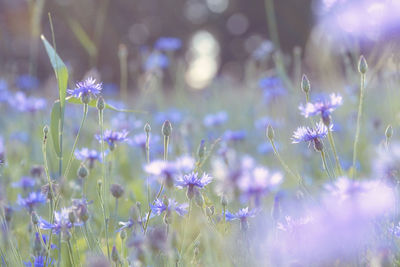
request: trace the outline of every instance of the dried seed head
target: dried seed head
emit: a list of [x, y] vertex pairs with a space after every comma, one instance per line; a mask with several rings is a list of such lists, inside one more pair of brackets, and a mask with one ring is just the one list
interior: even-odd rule
[[124, 193], [124, 187], [123, 189], [122, 185], [118, 184], [112, 184], [110, 188], [111, 193], [114, 197], [118, 199], [118, 198], [122, 197], [122, 196]]

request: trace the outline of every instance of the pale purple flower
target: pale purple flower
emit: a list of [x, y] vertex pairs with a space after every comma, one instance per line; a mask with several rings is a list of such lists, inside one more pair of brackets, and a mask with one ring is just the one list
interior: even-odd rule
[[174, 199], [168, 199], [168, 204], [163, 202], [167, 202], [159, 199], [158, 199], [156, 199], [151, 207], [152, 213], [156, 215], [160, 215], [164, 212], [168, 212], [175, 211], [178, 215], [183, 216], [187, 213], [188, 204], [186, 203], [182, 204], [178, 204]]
[[237, 212], [233, 214], [228, 211], [225, 214], [226, 221], [230, 221], [239, 220], [240, 222], [240, 226], [243, 231], [246, 231], [248, 228], [248, 219], [251, 218], [255, 217], [255, 215], [260, 211], [257, 209], [253, 209], [249, 211], [249, 209], [248, 207], [240, 209], [238, 212]]
[[301, 105], [299, 108], [301, 112], [301, 114], [307, 118], [310, 116], [321, 115], [322, 119], [325, 121], [331, 114], [335, 109], [341, 105], [342, 105], [342, 98], [341, 96], [334, 93], [333, 93], [329, 95], [329, 100], [326, 100], [318, 101], [314, 103], [308, 103], [304, 106]]
[[[99, 152], [96, 150], [85, 148], [80, 149], [82, 150], [76, 150], [74, 154], [77, 159], [81, 161], [88, 161], [89, 163], [89, 168], [93, 168], [94, 164], [94, 163], [96, 160], [100, 162], [102, 162], [102, 157], [101, 152]], [[106, 151], [105, 150], [104, 155], [107, 155], [108, 152]]]
[[[127, 137], [127, 136], [129, 132], [125, 130], [119, 131], [106, 130], [103, 134], [103, 140], [108, 143], [110, 150], [113, 151], [116, 145], [116, 143], [120, 142], [124, 142], [129, 140]], [[96, 134], [95, 137], [97, 140], [101, 141], [101, 136], [100, 134]]]
[[175, 51], [181, 48], [182, 44], [182, 42], [179, 38], [169, 37], [160, 37], [155, 44], [155, 49], [157, 49], [163, 51]]
[[241, 141], [245, 139], [246, 137], [246, 131], [242, 130], [232, 131], [233, 130], [228, 130], [224, 133], [223, 138], [224, 140], [234, 142]]
[[[314, 142], [314, 144], [317, 148], [317, 144], [321, 144], [319, 139], [324, 138], [328, 133], [328, 129], [322, 122], [318, 122], [315, 127], [315, 128], [304, 127], [300, 127], [293, 133], [292, 142], [292, 143], [309, 142], [309, 143]], [[332, 125], [331, 123], [330, 128], [332, 131], [333, 123]]]
[[68, 232], [72, 227], [76, 226], [80, 226], [83, 224], [81, 223], [71, 223], [71, 222], [69, 218], [69, 213], [71, 210], [66, 208], [62, 208], [60, 212], [55, 212], [54, 215], [54, 221], [55, 222], [51, 223], [47, 221], [42, 218], [40, 218], [39, 223], [39, 227], [44, 230], [50, 230], [54, 232], [52, 233], [58, 234], [61, 232]]
[[34, 210], [35, 206], [37, 206], [46, 202], [46, 197], [40, 192], [31, 192], [27, 197], [23, 198], [20, 196], [22, 195], [18, 195], [17, 204], [25, 208], [30, 212], [31, 212]]
[[181, 189], [184, 188], [192, 188], [196, 187], [198, 188], [202, 188], [209, 184], [212, 180], [213, 178], [209, 175], [205, 173], [201, 176], [196, 172], [192, 172], [192, 173], [185, 175], [182, 176], [176, 179], [176, 184], [177, 188]]
[[96, 83], [95, 79], [91, 77], [90, 77], [85, 80], [77, 83], [76, 82], [76, 87], [74, 90], [68, 89], [67, 92], [72, 96], [76, 98], [82, 98], [82, 96], [88, 96], [91, 98], [95, 98], [101, 93], [102, 87], [102, 83]]
[[219, 126], [223, 124], [227, 121], [228, 117], [228, 114], [224, 111], [219, 112], [214, 114], [209, 114], [205, 116], [203, 120], [203, 124], [207, 127], [214, 127]]
[[24, 190], [26, 190], [35, 186], [36, 182], [32, 177], [24, 176], [17, 182], [12, 183], [12, 187], [16, 187], [21, 188]]
[[381, 179], [393, 185], [397, 184], [400, 177], [400, 142], [391, 142], [389, 149], [381, 148], [376, 148], [377, 154], [373, 159], [371, 163], [374, 177]]
[[9, 105], [18, 110], [22, 112], [27, 112], [34, 113], [40, 110], [43, 110], [46, 106], [46, 100], [41, 98], [32, 97], [28, 97], [22, 92], [17, 92], [14, 96], [9, 98], [8, 101], [9, 101]]
[[20, 89], [24, 91], [27, 91], [38, 88], [39, 86], [39, 82], [38, 78], [28, 74], [25, 74], [18, 76], [15, 82], [17, 87]]

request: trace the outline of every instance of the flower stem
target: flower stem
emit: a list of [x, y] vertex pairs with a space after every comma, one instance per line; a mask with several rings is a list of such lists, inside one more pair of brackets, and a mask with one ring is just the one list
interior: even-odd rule
[[355, 138], [354, 142], [353, 153], [352, 172], [351, 173], [352, 178], [355, 178], [356, 174], [356, 170], [357, 150], [359, 141], [359, 137], [361, 124], [362, 111], [364, 98], [365, 82], [365, 74], [361, 73], [360, 89], [360, 93], [358, 110], [357, 121]]
[[67, 241], [70, 257], [70, 261], [71, 259], [72, 266], [76, 266], [74, 258], [73, 251], [70, 240]]
[[183, 234], [181, 246], [179, 252], [179, 256], [180, 254], [179, 261], [182, 257], [183, 247], [184, 246], [185, 238], [187, 227], [190, 222], [190, 217], [192, 209], [192, 199], [190, 199], [189, 204], [188, 217], [185, 224], [183, 231]]
[[334, 154], [336, 164], [336, 168], [340, 176], [342, 176], [342, 168], [340, 163], [339, 158], [337, 154], [335, 145], [331, 129], [328, 127], [327, 126], [328, 130], [328, 139], [331, 146], [332, 150]]
[[321, 156], [323, 163], [324, 170], [325, 170], [330, 180], [332, 181], [332, 175], [331, 177], [329, 170], [328, 172], [328, 168], [327, 164], [324, 150], [319, 151], [321, 152]]
[[84, 104], [84, 112], [82, 120], [76, 137], [73, 145], [72, 149], [67, 165], [66, 170], [64, 174], [64, 177], [68, 177], [69, 172], [74, 154], [75, 149], [80, 135], [80, 133], [82, 129], [87, 116], [88, 110], [88, 104]]

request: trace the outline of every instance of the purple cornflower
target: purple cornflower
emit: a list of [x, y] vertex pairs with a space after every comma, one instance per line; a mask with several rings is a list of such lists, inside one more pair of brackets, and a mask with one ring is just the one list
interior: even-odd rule
[[16, 187], [21, 188], [24, 190], [26, 190], [34, 187], [36, 182], [35, 181], [32, 177], [24, 176], [17, 182], [12, 183], [12, 187]]
[[21, 195], [18, 195], [17, 204], [21, 206], [26, 208], [29, 212], [32, 212], [34, 209], [34, 207], [40, 204], [42, 204], [46, 202], [46, 197], [40, 192], [31, 192], [26, 198], [22, 198]]
[[[94, 164], [94, 163], [97, 159], [100, 163], [102, 161], [102, 157], [101, 153], [95, 150], [91, 150], [87, 148], [83, 148], [80, 150], [78, 150], [74, 153], [76, 158], [81, 161], [88, 161], [89, 163], [89, 168], [93, 168]], [[103, 153], [106, 155], [107, 153], [108, 152]]]
[[[103, 138], [104, 141], [108, 143], [110, 150], [113, 151], [115, 147], [117, 142], [123, 142], [128, 141], [128, 140], [127, 136], [129, 132], [125, 130], [119, 131], [106, 130], [104, 133]], [[102, 135], [98, 134], [94, 136], [97, 140], [101, 141], [101, 136]]]
[[163, 54], [157, 52], [153, 52], [147, 57], [145, 62], [144, 65], [144, 69], [147, 71], [153, 71], [159, 69], [165, 69], [169, 64], [169, 60], [167, 56]]
[[299, 108], [301, 112], [301, 114], [307, 118], [310, 116], [321, 115], [322, 119], [325, 124], [326, 125], [330, 125], [330, 116], [333, 111], [342, 104], [342, 97], [339, 95], [335, 95], [337, 94], [333, 93], [329, 95], [329, 100], [318, 101], [314, 103], [308, 103], [304, 106], [301, 105]]
[[187, 213], [188, 204], [186, 203], [182, 204], [178, 204], [174, 199], [168, 199], [168, 201], [164, 201], [159, 199], [154, 200], [154, 205], [151, 205], [151, 209], [153, 214], [157, 215], [161, 215], [164, 212], [171, 213], [169, 212], [175, 211], [178, 215], [183, 216]]
[[46, 260], [46, 256], [40, 255], [33, 257], [33, 266], [31, 262], [26, 262], [23, 264], [27, 267], [39, 267], [50, 266], [54, 266], [54, 262], [52, 258], [48, 257], [47, 258], [47, 263]]
[[102, 87], [102, 83], [96, 83], [95, 79], [91, 77], [90, 77], [85, 80], [77, 83], [76, 82], [76, 87], [74, 90], [68, 89], [67, 92], [72, 96], [75, 98], [81, 98], [83, 102], [87, 101], [88, 102], [91, 98], [95, 98], [101, 93]]
[[258, 211], [257, 209], [253, 209], [249, 211], [249, 209], [248, 207], [240, 209], [237, 213], [235, 213], [233, 214], [228, 211], [225, 213], [225, 217], [227, 221], [240, 220], [240, 226], [243, 231], [247, 230], [248, 228], [248, 218], [250, 218], [255, 217], [255, 216]]
[[240, 189], [242, 193], [242, 197], [246, 200], [250, 198], [254, 199], [255, 205], [258, 207], [261, 203], [261, 199], [264, 195], [273, 190], [282, 183], [283, 179], [283, 175], [279, 172], [271, 173], [267, 168], [263, 167], [256, 167], [250, 171], [243, 174], [239, 180], [238, 184]]
[[[328, 129], [322, 122], [318, 122], [315, 128], [304, 127], [300, 127], [293, 133], [292, 142], [292, 143], [309, 142], [309, 143], [314, 142], [314, 146], [317, 151], [322, 151], [323, 147], [322, 143], [319, 139], [323, 138], [327, 135], [328, 131]], [[332, 130], [333, 124], [329, 125], [331, 131]]]
[[179, 38], [169, 37], [160, 37], [155, 44], [155, 49], [163, 51], [175, 51], [181, 48], [182, 44], [182, 42]]
[[24, 91], [29, 91], [27, 90], [35, 89], [39, 87], [39, 80], [35, 77], [28, 74], [24, 74], [26, 75], [21, 75], [17, 78], [15, 82], [17, 87]]
[[43, 98], [28, 97], [22, 92], [17, 92], [14, 96], [9, 98], [9, 105], [13, 107], [22, 112], [27, 112], [34, 113], [45, 108], [46, 106], [46, 100], [42, 99]]
[[69, 214], [71, 210], [66, 208], [62, 208], [60, 212], [55, 212], [54, 215], [54, 221], [55, 222], [51, 223], [47, 221], [42, 218], [39, 218], [39, 227], [44, 230], [50, 230], [54, 232], [52, 233], [58, 234], [62, 231], [64, 232], [68, 232], [68, 230], [75, 226], [80, 226], [83, 224], [81, 223], [73, 223], [70, 221]]
[[208, 127], [212, 127], [219, 126], [223, 124], [227, 121], [228, 117], [228, 114], [224, 111], [222, 111], [215, 114], [209, 114], [204, 117], [203, 122], [204, 126]]
[[193, 198], [194, 194], [195, 194], [197, 189], [200, 189], [211, 183], [211, 182], [213, 178], [207, 174], [205, 173], [200, 177], [198, 173], [196, 172], [192, 172], [192, 173], [182, 176], [176, 179], [176, 187], [180, 189], [187, 188], [187, 196], [189, 199]]
[[276, 98], [287, 94], [287, 92], [280, 78], [272, 76], [273, 77], [266, 77], [259, 80], [259, 86], [262, 90], [263, 88], [264, 98], [267, 103], [268, 102]]

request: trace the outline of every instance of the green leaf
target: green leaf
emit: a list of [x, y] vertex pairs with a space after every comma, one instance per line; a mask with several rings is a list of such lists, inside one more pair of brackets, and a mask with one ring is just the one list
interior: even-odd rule
[[44, 44], [47, 53], [56, 76], [58, 83], [59, 93], [59, 97], [61, 108], [62, 112], [63, 111], [65, 106], [66, 92], [68, 84], [68, 71], [65, 64], [64, 63], [58, 55], [53, 47], [46, 39], [42, 34], [41, 38]]
[[[120, 109], [115, 107], [111, 105], [106, 103], [105, 108], [108, 109], [119, 112], [136, 113], [141, 113], [145, 114], [147, 113], [146, 111], [127, 109]], [[83, 105], [82, 101], [80, 99], [70, 96], [65, 99], [70, 103], [75, 104], [79, 104]], [[97, 101], [96, 99], [93, 99], [87, 104], [92, 107], [96, 107]]]
[[61, 109], [60, 102], [56, 101], [53, 105], [51, 113], [50, 132], [53, 142], [53, 146], [56, 153], [58, 157], [61, 157], [60, 145], [59, 136], [60, 127], [61, 119]]

